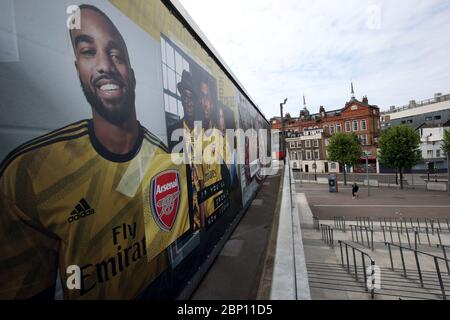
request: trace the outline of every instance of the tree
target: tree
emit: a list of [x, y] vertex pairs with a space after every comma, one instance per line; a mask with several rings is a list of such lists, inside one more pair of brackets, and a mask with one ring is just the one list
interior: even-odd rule
[[383, 132], [379, 140], [379, 161], [388, 167], [397, 169], [400, 175], [400, 186], [403, 190], [403, 168], [410, 168], [421, 160], [421, 153], [419, 148], [420, 144], [420, 135], [407, 125], [399, 125], [394, 127], [390, 128]]
[[330, 142], [327, 148], [328, 158], [330, 161], [337, 162], [344, 167], [344, 185], [347, 185], [346, 172], [346, 166], [353, 166], [362, 156], [362, 148], [360, 142], [355, 134], [351, 134], [340, 132], [341, 133], [336, 133], [330, 138]]
[[446, 155], [447, 159], [447, 163], [448, 183], [448, 193], [450, 196], [450, 129], [446, 130], [444, 130], [444, 136], [443, 140], [442, 147], [443, 150]]

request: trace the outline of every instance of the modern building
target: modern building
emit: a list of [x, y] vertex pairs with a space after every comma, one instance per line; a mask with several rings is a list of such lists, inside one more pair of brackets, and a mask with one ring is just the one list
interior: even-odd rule
[[[356, 134], [361, 142], [364, 151], [370, 154], [369, 159], [369, 166], [370, 172], [375, 173], [378, 167], [377, 154], [377, 142], [380, 132], [380, 111], [378, 106], [369, 104], [367, 96], [364, 96], [361, 101], [357, 100], [355, 96], [352, 83], [351, 92], [351, 98], [342, 108], [330, 111], [326, 111], [322, 105], [317, 114], [310, 114], [306, 104], [306, 100], [303, 96], [303, 109], [301, 110], [298, 118], [288, 117], [284, 120], [286, 132], [302, 133], [308, 130], [323, 129], [324, 133], [330, 136], [337, 132], [344, 132]], [[366, 158], [361, 158], [357, 165], [353, 167], [352, 172], [366, 172]], [[281, 121], [280, 117], [275, 117], [271, 119], [272, 129], [276, 129], [281, 130]]]
[[436, 93], [433, 98], [417, 102], [415, 100], [411, 100], [408, 105], [399, 107], [391, 106], [389, 110], [381, 112], [381, 129], [384, 130], [390, 127], [401, 124], [405, 124], [415, 129], [416, 129], [423, 125], [441, 125], [445, 123], [450, 115], [450, 94], [443, 95], [440, 93]]
[[447, 169], [446, 156], [442, 148], [443, 139], [445, 130], [450, 130], [450, 116], [445, 124], [438, 125], [424, 124], [418, 128], [418, 132], [421, 138], [421, 142], [420, 147], [423, 160], [424, 161], [417, 165], [413, 168], [413, 171], [426, 171], [431, 173], [436, 172], [446, 172]]

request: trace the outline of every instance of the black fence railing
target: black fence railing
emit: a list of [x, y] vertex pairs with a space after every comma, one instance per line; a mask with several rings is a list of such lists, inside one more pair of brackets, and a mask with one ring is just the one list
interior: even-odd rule
[[356, 225], [359, 226], [371, 228], [373, 229], [373, 221], [371, 217], [356, 217]]
[[344, 231], [342, 232], [346, 232], [346, 221], [345, 216], [335, 216], [334, 218], [333, 216], [334, 224], [335, 229], [338, 229]]
[[374, 246], [373, 235], [374, 233], [372, 228], [366, 226], [356, 225], [350, 225], [352, 240], [354, 242], [356, 242], [364, 246], [366, 246], [373, 250], [374, 250]]
[[449, 219], [443, 218], [411, 218], [407, 217], [395, 218], [387, 218], [378, 218], [380, 226], [391, 227], [399, 227], [402, 233], [404, 228], [417, 228], [418, 231], [423, 233], [426, 232], [430, 232], [433, 236], [438, 229], [441, 232], [450, 232], [450, 223]]
[[[357, 281], [361, 279], [358, 270], [362, 266], [362, 273], [364, 284], [365, 291], [368, 292], [369, 288], [367, 283], [368, 278], [367, 273], [367, 266], [372, 266], [370, 275], [372, 279], [370, 291], [372, 300], [374, 298], [375, 290], [375, 262], [368, 254], [361, 250], [343, 241], [339, 240], [340, 251], [341, 257], [341, 262], [342, 266], [346, 269], [348, 273], [353, 274]], [[349, 247], [352, 253], [353, 263], [350, 263]], [[345, 260], [344, 257], [344, 251], [345, 253]], [[367, 260], [368, 263], [366, 263], [366, 258]], [[358, 257], [360, 258], [358, 261]]]
[[[385, 246], [388, 246], [389, 256], [390, 257], [391, 269], [395, 272], [394, 262], [392, 252], [392, 247], [395, 247], [399, 249], [402, 267], [401, 271], [406, 279], [408, 277], [408, 270], [405, 263], [405, 251], [413, 252], [415, 260], [418, 275], [421, 287], [425, 288], [424, 274], [423, 269], [420, 262], [419, 255], [432, 259], [434, 263], [434, 269], [440, 289], [442, 298], [443, 300], [447, 300], [447, 297], [445, 287], [445, 283], [443, 280], [443, 274], [440, 269], [440, 263], [445, 262], [448, 268], [448, 263], [450, 262], [448, 259], [424, 252], [414, 249], [388, 242], [385, 242]], [[450, 270], [447, 269], [447, 275], [450, 275]], [[411, 272], [410, 268], [409, 272]]]
[[323, 224], [320, 224], [320, 228], [321, 232], [322, 240], [329, 245], [329, 246], [334, 247], [334, 234], [333, 229], [331, 226]]
[[314, 215], [313, 218], [313, 228], [317, 230], [318, 231], [320, 231], [320, 221], [319, 217]]

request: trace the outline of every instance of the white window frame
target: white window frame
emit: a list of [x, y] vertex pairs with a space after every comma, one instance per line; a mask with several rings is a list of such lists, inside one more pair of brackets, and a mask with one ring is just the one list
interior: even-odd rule
[[314, 140], [313, 144], [314, 148], [318, 148], [319, 146], [319, 140], [315, 139], [317, 140]]
[[336, 124], [336, 132], [341, 132], [342, 130], [341, 124]]
[[346, 121], [345, 124], [345, 132], [351, 132], [351, 123], [350, 121]]
[[363, 145], [367, 145], [367, 135], [365, 134], [363, 135], [361, 135], [361, 144]]
[[329, 130], [330, 134], [334, 134], [335, 132], [335, 126], [334, 125], [330, 125], [329, 128]]
[[311, 140], [305, 140], [305, 148], [310, 148], [311, 146]]
[[[359, 125], [357, 120], [353, 120], [352, 123], [352, 128], [353, 132], [357, 132], [359, 128], [358, 129]], [[356, 125], [356, 130], [355, 127], [355, 123]]]
[[306, 153], [306, 160], [312, 160], [311, 155], [311, 151], [307, 150]]
[[361, 130], [363, 131], [367, 131], [367, 123], [365, 119], [364, 119], [362, 120], [361, 121]]

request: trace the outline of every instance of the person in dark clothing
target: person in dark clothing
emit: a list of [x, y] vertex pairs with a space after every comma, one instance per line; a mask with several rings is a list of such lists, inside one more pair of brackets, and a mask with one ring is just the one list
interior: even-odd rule
[[352, 199], [358, 198], [359, 197], [358, 194], [359, 187], [357, 183], [355, 181], [352, 186]]

